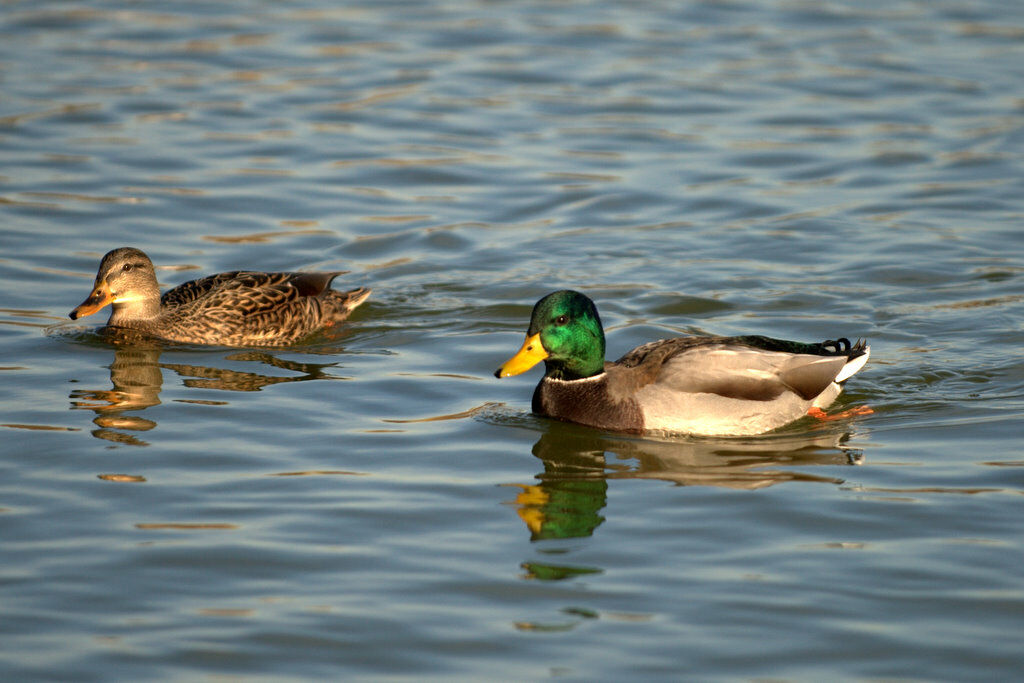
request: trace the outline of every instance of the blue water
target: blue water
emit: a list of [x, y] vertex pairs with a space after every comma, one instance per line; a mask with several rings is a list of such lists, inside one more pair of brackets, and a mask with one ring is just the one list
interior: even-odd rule
[[[1014, 2], [713, 2], [183, 3], [160, 5], [116, 2], [10, 2], [0, 13], [0, 678], [7, 680], [569, 679], [1007, 680], [1019, 676], [1024, 602], [1021, 427], [1024, 416], [1024, 100], [1024, 5]], [[633, 438], [533, 417], [528, 404], [540, 371], [498, 382], [491, 372], [520, 346], [534, 301], [563, 286], [584, 290], [599, 305], [612, 358], [648, 340], [684, 333], [757, 334], [804, 340], [869, 337], [873, 356], [834, 408], [870, 405], [873, 415], [829, 422], [801, 421], [765, 438]], [[126, 244], [147, 251], [165, 287], [223, 269], [347, 270], [335, 287], [372, 286], [375, 295], [337, 330], [298, 348], [262, 350], [111, 344], [94, 332], [106, 315], [70, 322], [66, 313], [86, 297], [102, 253]]]

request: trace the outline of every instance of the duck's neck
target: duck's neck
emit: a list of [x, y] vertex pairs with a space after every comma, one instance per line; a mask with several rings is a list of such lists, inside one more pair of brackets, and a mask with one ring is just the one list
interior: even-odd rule
[[592, 355], [585, 358], [576, 358], [569, 360], [554, 361], [550, 360], [545, 360], [545, 377], [566, 381], [570, 381], [588, 378], [601, 374], [604, 370], [604, 361], [603, 353], [599, 355]]
[[112, 304], [112, 310], [108, 324], [112, 326], [130, 327], [132, 322], [148, 320], [158, 317], [161, 312], [159, 291], [154, 292], [140, 293], [128, 297], [124, 297], [118, 302]]

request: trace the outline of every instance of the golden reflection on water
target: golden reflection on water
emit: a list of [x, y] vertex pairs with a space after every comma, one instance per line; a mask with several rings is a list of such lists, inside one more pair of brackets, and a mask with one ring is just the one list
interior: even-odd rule
[[101, 474], [96, 476], [102, 480], [123, 483], [143, 483], [147, 481], [145, 477], [139, 475], [117, 474]]
[[97, 111], [101, 109], [101, 105], [97, 103], [84, 103], [80, 104], [67, 104], [54, 107], [45, 108], [37, 111], [20, 113], [15, 115], [0, 117], [0, 127], [9, 127], [16, 126], [37, 119], [49, 118], [92, 111]]
[[[510, 502], [530, 533], [531, 541], [548, 541], [592, 536], [606, 519], [601, 513], [607, 504], [609, 480], [628, 478], [662, 479], [681, 485], [696, 485], [753, 490], [788, 481], [807, 481], [841, 484], [841, 478], [818, 476], [778, 468], [789, 466], [860, 464], [862, 454], [843, 445], [849, 438], [849, 433], [779, 435], [760, 439], [726, 440], [660, 440], [617, 436], [553, 421], [531, 450], [545, 468], [535, 477], [539, 483], [507, 485], [520, 490]], [[603, 568], [556, 561], [567, 552], [547, 545], [541, 558], [520, 563], [524, 580], [561, 581], [605, 573]], [[585, 621], [600, 618], [637, 622], [650, 621], [654, 615], [635, 613], [609, 614], [586, 608], [565, 607], [558, 618], [542, 621], [521, 621], [512, 623], [518, 631], [563, 632], [572, 630]]]
[[40, 191], [27, 191], [20, 193], [26, 196], [34, 198], [64, 200], [69, 201], [122, 204], [136, 204], [145, 201], [143, 198], [132, 196], [109, 196], [91, 195], [76, 193]]
[[[69, 395], [72, 410], [93, 410], [96, 414], [93, 423], [99, 428], [92, 431], [93, 437], [125, 445], [144, 446], [150, 445], [133, 433], [150, 431], [159, 426], [155, 420], [127, 414], [133, 411], [141, 411], [160, 404], [164, 370], [169, 370], [184, 378], [182, 385], [191, 388], [244, 392], [254, 392], [270, 385], [319, 379], [346, 379], [328, 372], [337, 363], [310, 363], [282, 359], [264, 351], [245, 351], [227, 354], [223, 359], [227, 361], [254, 362], [295, 373], [291, 376], [273, 376], [205, 365], [159, 362], [165, 347], [150, 342], [115, 345], [113, 362], [109, 365], [111, 389], [75, 389]], [[179, 402], [207, 405], [227, 405], [226, 401], [174, 399]]]
[[[63, 320], [63, 318], [55, 316], [45, 311], [32, 310], [28, 309], [14, 309], [0, 308], [0, 315], [5, 316], [10, 315], [15, 317], [42, 320]], [[0, 319], [0, 324], [34, 328], [49, 328], [53, 323], [39, 323], [20, 320], [14, 320]], [[16, 369], [14, 368], [3, 368], [6, 369]]]
[[145, 446], [150, 445], [127, 431], [149, 431], [156, 427], [156, 422], [138, 416], [124, 415], [124, 412], [142, 410], [160, 404], [159, 395], [162, 384], [162, 373], [159, 366], [160, 348], [153, 346], [116, 348], [110, 370], [111, 389], [74, 389], [70, 395], [72, 409], [89, 409], [97, 413], [93, 421], [99, 428], [91, 432], [97, 438], [126, 445]]
[[[861, 452], [843, 446], [849, 438], [849, 433], [799, 434], [740, 440], [663, 440], [617, 436], [566, 424], [553, 422], [532, 448], [533, 454], [542, 461], [544, 470], [535, 477], [540, 483], [508, 484], [521, 490], [510, 502], [529, 531], [533, 541], [591, 536], [604, 520], [601, 511], [606, 505], [609, 479], [659, 479], [689, 486], [711, 486], [742, 490], [756, 490], [784, 482], [798, 481], [843, 484], [843, 478], [810, 474], [784, 467], [861, 464]], [[565, 578], [566, 567], [545, 567], [541, 573], [535, 563], [531, 563], [530, 578]]]
[[29, 424], [15, 423], [2, 423], [0, 426], [7, 428], [40, 431], [80, 431], [76, 428], [58, 426]]
[[148, 187], [126, 186], [123, 190], [135, 194], [143, 194], [145, 193], [152, 194], [178, 196], [202, 196], [207, 194], [205, 190], [196, 188], [176, 187]]
[[392, 87], [370, 88], [368, 94], [347, 101], [328, 104], [323, 107], [344, 111], [350, 111], [365, 108], [410, 96], [419, 90], [419, 85], [411, 84], [396, 88]]
[[201, 239], [209, 242], [231, 244], [252, 243], [263, 243], [270, 242], [283, 237], [289, 238], [298, 235], [330, 235], [332, 231], [321, 229], [311, 229], [292, 230], [286, 231], [272, 231], [242, 235], [225, 236], [209, 235], [202, 236]]

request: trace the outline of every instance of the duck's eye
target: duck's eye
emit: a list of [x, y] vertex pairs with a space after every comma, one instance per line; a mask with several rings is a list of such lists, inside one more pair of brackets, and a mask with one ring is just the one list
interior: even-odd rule
[[123, 272], [127, 272], [131, 271], [133, 267], [131, 263], [127, 263], [122, 266], [122, 270]]
[[568, 319], [566, 315], [561, 315], [556, 318], [555, 323], [558, 325], [563, 325], [567, 323]]

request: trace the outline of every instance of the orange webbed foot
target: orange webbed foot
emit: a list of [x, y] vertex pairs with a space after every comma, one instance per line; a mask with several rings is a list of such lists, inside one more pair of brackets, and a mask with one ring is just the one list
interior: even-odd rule
[[808, 416], [824, 421], [831, 421], [848, 418], [873, 414], [875, 412], [870, 407], [865, 405], [848, 409], [832, 415], [828, 414], [820, 408], [814, 407], [810, 408], [807, 412]]

